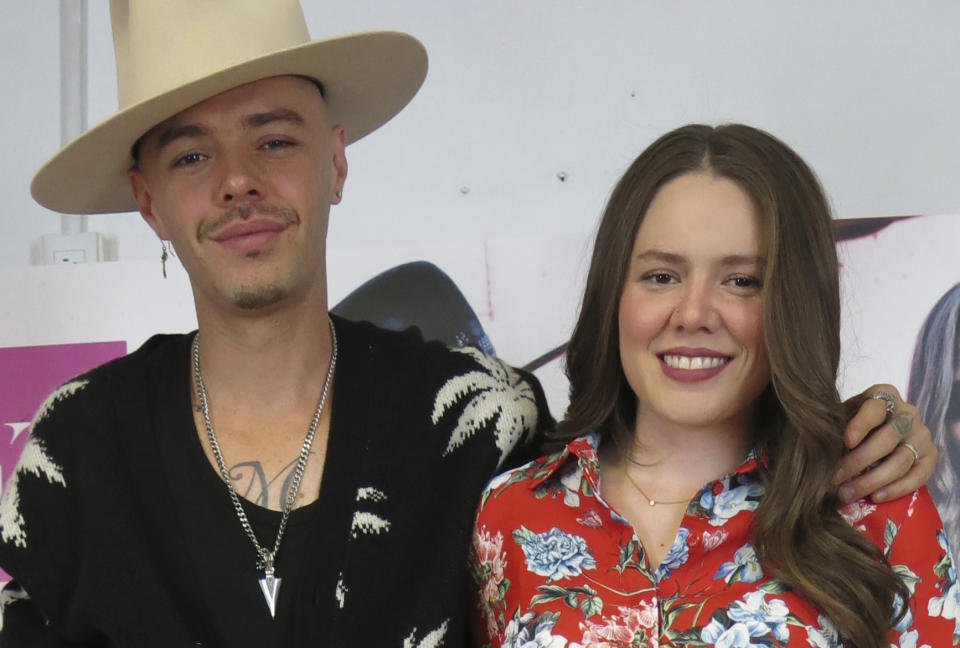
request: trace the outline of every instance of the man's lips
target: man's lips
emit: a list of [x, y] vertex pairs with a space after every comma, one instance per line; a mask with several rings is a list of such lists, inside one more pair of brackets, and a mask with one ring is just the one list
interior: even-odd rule
[[215, 218], [204, 222], [200, 227], [197, 234], [200, 241], [207, 240], [223, 243], [234, 239], [259, 236], [263, 237], [274, 234], [299, 221], [296, 211], [287, 206], [280, 206], [262, 202], [245, 202], [236, 205]]
[[248, 236], [266, 232], [279, 232], [286, 228], [286, 224], [271, 220], [258, 220], [256, 221], [244, 221], [232, 223], [210, 237], [213, 241], [224, 242], [236, 238]]
[[229, 248], [245, 251], [258, 249], [272, 242], [288, 225], [269, 219], [251, 221], [236, 221], [211, 235], [210, 239]]

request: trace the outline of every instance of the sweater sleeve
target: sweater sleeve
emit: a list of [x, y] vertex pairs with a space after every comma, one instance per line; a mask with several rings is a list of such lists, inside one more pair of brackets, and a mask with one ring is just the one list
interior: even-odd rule
[[74, 645], [62, 641], [26, 591], [22, 589], [16, 581], [10, 581], [5, 584], [0, 592], [0, 607], [2, 607], [2, 627], [0, 627], [0, 645], [11, 648], [63, 648]]
[[5, 647], [66, 645], [53, 637], [69, 616], [80, 566], [80, 512], [77, 508], [73, 445], [75, 438], [81, 438], [91, 418], [89, 401], [85, 398], [90, 382], [87, 378], [78, 378], [64, 384], [54, 391], [41, 406], [34, 418], [29, 436], [14, 472], [10, 476], [0, 496], [0, 564], [14, 579], [4, 587], [0, 597], [3, 613], [0, 644]]
[[[536, 451], [546, 431], [552, 428], [554, 422], [549, 412], [542, 386], [532, 373], [512, 367], [502, 360], [473, 347], [447, 348], [434, 341], [425, 346], [426, 368], [418, 375], [419, 391], [429, 395], [427, 410], [433, 427], [449, 435], [444, 456], [468, 446], [480, 439], [494, 442], [498, 458], [494, 469], [498, 472], [523, 463], [540, 454]], [[490, 478], [492, 471], [483, 477]]]
[[547, 432], [553, 429], [555, 421], [549, 410], [543, 388], [534, 374], [519, 369], [514, 369], [520, 380], [528, 386], [537, 415], [527, 422], [527, 427], [524, 433], [499, 467], [498, 472], [508, 470], [522, 465], [543, 454], [543, 447], [545, 443]]

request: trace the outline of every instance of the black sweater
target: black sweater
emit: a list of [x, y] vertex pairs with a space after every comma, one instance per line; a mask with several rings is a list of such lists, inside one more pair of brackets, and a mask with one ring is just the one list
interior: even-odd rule
[[[458, 646], [466, 633], [465, 557], [469, 548], [476, 498], [501, 461], [516, 463], [534, 435], [552, 423], [537, 380], [472, 350], [451, 350], [437, 343], [423, 343], [416, 332], [395, 333], [335, 318], [340, 350], [332, 401], [331, 428], [321, 489], [316, 502], [294, 511], [276, 562], [281, 582], [276, 620], [270, 618], [257, 581], [256, 554], [240, 525], [222, 481], [204, 455], [192, 417], [189, 354], [192, 335], [154, 336], [134, 353], [97, 368], [57, 389], [38, 413], [19, 465], [0, 499], [0, 564], [15, 579], [6, 586], [0, 645], [4, 646], [391, 646], [398, 648]], [[261, 544], [272, 546], [281, 514], [244, 503]]]

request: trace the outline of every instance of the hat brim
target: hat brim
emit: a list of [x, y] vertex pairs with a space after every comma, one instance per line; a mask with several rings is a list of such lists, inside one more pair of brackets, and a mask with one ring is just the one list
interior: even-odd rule
[[422, 84], [427, 70], [427, 54], [421, 43], [409, 35], [398, 32], [367, 32], [303, 44], [244, 62], [130, 106], [86, 131], [64, 147], [40, 168], [31, 182], [31, 194], [38, 203], [57, 212], [86, 214], [136, 211], [127, 173], [133, 164], [130, 150], [134, 143], [151, 128], [187, 108], [234, 87], [272, 76], [301, 75], [319, 80], [324, 85], [327, 110], [331, 123], [344, 125], [347, 144], [356, 141], [390, 120], [411, 100]]

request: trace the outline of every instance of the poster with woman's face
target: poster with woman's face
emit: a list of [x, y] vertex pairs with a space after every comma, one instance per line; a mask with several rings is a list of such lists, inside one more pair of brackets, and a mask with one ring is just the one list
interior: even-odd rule
[[869, 219], [877, 222], [875, 231], [841, 241], [837, 246], [843, 266], [844, 310], [843, 364], [840, 378], [846, 394], [866, 388], [878, 375], [894, 382], [906, 399], [916, 404], [941, 452], [935, 475], [927, 484], [940, 511], [952, 548], [960, 547], [960, 255], [960, 216], [950, 215], [892, 219]]

